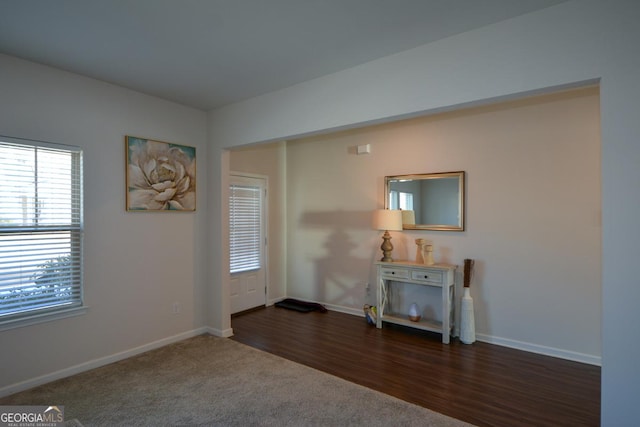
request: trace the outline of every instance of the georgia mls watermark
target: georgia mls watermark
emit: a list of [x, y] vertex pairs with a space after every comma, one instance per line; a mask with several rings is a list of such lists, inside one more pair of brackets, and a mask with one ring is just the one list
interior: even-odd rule
[[61, 427], [64, 423], [64, 406], [0, 406], [0, 427]]

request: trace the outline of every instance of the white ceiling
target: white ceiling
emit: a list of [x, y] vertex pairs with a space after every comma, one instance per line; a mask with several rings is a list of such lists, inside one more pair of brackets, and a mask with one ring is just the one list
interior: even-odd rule
[[0, 0], [0, 52], [81, 74], [190, 106], [207, 110], [269, 92], [347, 68], [449, 36], [560, 3], [564, 0]]

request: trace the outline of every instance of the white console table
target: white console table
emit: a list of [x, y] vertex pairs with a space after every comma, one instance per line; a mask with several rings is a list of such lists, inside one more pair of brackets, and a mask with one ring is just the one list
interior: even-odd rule
[[[426, 265], [403, 261], [401, 262], [376, 262], [378, 283], [377, 290], [377, 303], [378, 307], [377, 328], [382, 328], [383, 322], [392, 323], [420, 329], [441, 333], [443, 343], [449, 344], [453, 323], [454, 280], [456, 265], [442, 264]], [[401, 313], [393, 312], [390, 306], [389, 292], [394, 282], [403, 283], [413, 285], [441, 288], [441, 301], [435, 303], [441, 304], [442, 312], [442, 321], [422, 318], [416, 322], [409, 320], [408, 313]]]

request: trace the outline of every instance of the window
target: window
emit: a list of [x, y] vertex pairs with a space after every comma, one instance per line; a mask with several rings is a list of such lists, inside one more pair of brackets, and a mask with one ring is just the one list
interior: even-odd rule
[[4, 137], [0, 137], [0, 232], [0, 324], [10, 324], [18, 321], [66, 311], [82, 305], [82, 153], [79, 148]]
[[261, 247], [262, 191], [262, 187], [258, 186], [241, 184], [231, 184], [229, 201], [230, 217], [230, 274], [259, 269], [261, 265]]
[[392, 190], [389, 194], [389, 209], [413, 210], [413, 193], [403, 192]]

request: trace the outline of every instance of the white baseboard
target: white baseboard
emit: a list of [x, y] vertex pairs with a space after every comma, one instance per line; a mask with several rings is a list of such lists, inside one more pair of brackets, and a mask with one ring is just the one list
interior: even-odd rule
[[[330, 304], [324, 303], [318, 303], [324, 306], [328, 310], [333, 311], [364, 317], [364, 313], [362, 309], [359, 309]], [[278, 302], [279, 302], [290, 297], [280, 297], [275, 299], [269, 300], [265, 306], [271, 306]], [[299, 299], [300, 301], [311, 302], [315, 303], [317, 302], [304, 299]], [[297, 297], [292, 299], [298, 299]]]
[[[109, 364], [195, 336], [207, 333], [215, 336], [227, 338], [233, 336], [233, 328], [221, 330], [209, 327], [203, 327], [165, 338], [114, 354], [96, 359], [34, 378], [0, 388], [0, 397], [6, 396], [73, 375]], [[588, 364], [592, 365], [601, 366], [601, 357], [544, 346], [482, 334], [475, 334], [478, 341], [535, 353]], [[321, 304], [329, 310], [357, 316], [364, 317], [363, 310], [331, 304]]]
[[[597, 366], [601, 366], [601, 357], [550, 347], [524, 342], [481, 334], [476, 334], [476, 339], [479, 341], [501, 346], [534, 353], [554, 357], [588, 364]], [[322, 304], [329, 310], [364, 317], [364, 312], [358, 309], [329, 304]]]
[[364, 317], [364, 312], [362, 309], [358, 309], [349, 307], [345, 307], [336, 305], [328, 304], [322, 304], [327, 310], [339, 312], [356, 316], [363, 317]]
[[476, 339], [479, 341], [497, 345], [544, 355], [588, 364], [597, 366], [601, 366], [601, 357], [571, 351], [524, 342], [481, 334], [476, 334]]
[[223, 336], [212, 332], [212, 328], [202, 327], [149, 343], [127, 350], [107, 356], [92, 360], [47, 374], [34, 378], [0, 388], [0, 397], [6, 396], [73, 375], [106, 365], [152, 350], [189, 338], [207, 333], [219, 336]]
[[214, 328], [209, 327], [206, 327], [202, 328], [205, 332], [218, 337], [228, 338], [234, 335], [233, 333], [233, 329], [231, 328], [226, 329], [222, 330]]

